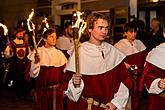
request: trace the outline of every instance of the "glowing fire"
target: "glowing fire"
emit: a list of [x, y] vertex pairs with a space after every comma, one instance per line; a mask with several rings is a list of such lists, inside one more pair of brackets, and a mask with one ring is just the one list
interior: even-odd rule
[[34, 9], [31, 10], [33, 11], [29, 14], [29, 18], [27, 20], [27, 24], [29, 31], [32, 31], [33, 32], [33, 36], [32, 36], [34, 47], [36, 51], [36, 53], [38, 53], [37, 50], [37, 46], [35, 38], [35, 26], [32, 21], [31, 21], [34, 14]]
[[44, 32], [49, 28], [49, 25], [47, 21], [47, 18], [44, 18], [43, 22], [45, 23]]
[[8, 34], [8, 30], [5, 24], [4, 26], [1, 22], [0, 24], [0, 28], [1, 26], [4, 30], [4, 35], [6, 36]]
[[[33, 31], [35, 29], [35, 25], [31, 21], [34, 14], [34, 9], [32, 9], [32, 12], [29, 14], [29, 18], [27, 19], [27, 26], [28, 26], [29, 31]], [[30, 23], [32, 24], [30, 25]], [[31, 26], [32, 25], [32, 26]]]
[[84, 31], [86, 27], [87, 23], [82, 19], [81, 18], [82, 13], [78, 11], [76, 12], [77, 16], [77, 20], [73, 26], [71, 27], [74, 28], [79, 28], [78, 34], [79, 32], [79, 37], [80, 39], [81, 35]]

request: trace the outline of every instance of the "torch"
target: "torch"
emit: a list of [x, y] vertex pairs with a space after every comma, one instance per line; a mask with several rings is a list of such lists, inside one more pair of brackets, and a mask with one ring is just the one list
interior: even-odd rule
[[43, 38], [43, 35], [45, 31], [49, 28], [49, 25], [47, 21], [47, 18], [43, 18], [45, 19], [42, 21], [44, 24], [44, 28], [40, 39], [37, 44], [37, 47], [39, 45]]
[[[5, 72], [3, 78], [3, 83], [5, 83], [7, 75], [9, 71], [9, 66], [10, 66], [9, 62], [6, 66], [4, 62], [4, 54], [2, 58], [3, 58], [3, 59], [2, 59], [4, 67], [5, 67]], [[0, 28], [1, 26], [4, 30], [4, 35], [7, 36], [7, 40], [9, 48], [12, 49], [11, 46], [8, 34], [8, 30], [6, 26], [1, 23], [0, 24]], [[11, 51], [12, 51], [12, 50], [11, 49]], [[11, 52], [10, 51], [10, 53], [11, 53]]]
[[[79, 51], [78, 53], [79, 49], [78, 51], [79, 43], [80, 43], [79, 40], [86, 27], [86, 22], [82, 19], [81, 18], [82, 13], [78, 11], [75, 13], [73, 13], [73, 23], [74, 23], [72, 27], [73, 29], [74, 43], [75, 56], [75, 60], [76, 74], [79, 75], [80, 75], [79, 62]], [[75, 20], [75, 24], [74, 22]]]
[[[10, 48], [11, 49], [12, 49], [11, 46], [8, 34], [8, 30], [6, 26], [1, 23], [0, 24], [0, 28], [1, 26], [4, 30], [4, 34], [7, 38], [7, 41]], [[12, 51], [13, 50], [11, 50], [11, 51]]]
[[[32, 37], [34, 48], [36, 52], [36, 56], [38, 57], [39, 55], [37, 50], [37, 46], [35, 36], [35, 26], [32, 21], [31, 21], [34, 14], [34, 10], [33, 8], [31, 13], [30, 13], [28, 18], [27, 21], [28, 30], [31, 32], [32, 30], [33, 33]], [[38, 60], [39, 60], [39, 59], [38, 58]]]

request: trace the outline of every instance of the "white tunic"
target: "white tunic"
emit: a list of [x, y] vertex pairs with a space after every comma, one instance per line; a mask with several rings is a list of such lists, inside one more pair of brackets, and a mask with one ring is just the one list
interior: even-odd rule
[[[97, 46], [88, 42], [85, 42], [80, 45], [79, 50], [80, 69], [80, 73], [84, 75], [96, 75], [106, 73], [104, 72], [109, 71], [116, 67], [116, 66], [122, 62], [125, 57], [125, 55], [111, 45], [105, 42], [104, 42], [99, 46]], [[129, 91], [127, 87], [122, 83], [121, 83], [118, 91], [110, 102], [114, 104], [117, 108], [119, 110], [124, 110], [125, 107], [128, 99], [129, 93]], [[70, 80], [68, 90], [65, 92], [66, 94], [71, 100], [76, 101], [78, 100], [83, 90], [84, 85], [82, 80], [82, 85], [80, 85], [80, 88], [74, 88], [73, 84], [72, 84]], [[65, 70], [67, 70], [75, 72], [75, 57], [74, 52], [73, 52], [66, 66]], [[81, 63], [82, 62], [84, 63]]]
[[[164, 70], [165, 70], [165, 60], [164, 62], [165, 54], [165, 43], [163, 43], [157, 46], [157, 47], [152, 49], [148, 54], [146, 60], [148, 62]], [[162, 92], [163, 90], [158, 87], [158, 83], [161, 79], [160, 78], [156, 78], [151, 84], [151, 85], [149, 89], [147, 89], [149, 93], [158, 94]]]
[[136, 40], [136, 39], [131, 43], [126, 39], [122, 39], [114, 45], [116, 48], [117, 48], [127, 56], [129, 55], [143, 51], [147, 48], [145, 46], [140, 40]]
[[40, 47], [39, 46], [38, 50], [40, 61], [39, 63], [35, 64], [34, 63], [35, 59], [34, 58], [34, 53], [36, 53], [36, 51], [31, 52], [28, 56], [28, 60], [29, 58], [32, 62], [31, 63], [30, 76], [33, 77], [37, 77], [39, 73], [40, 69], [40, 66], [51, 66], [58, 67], [62, 66], [67, 63], [67, 60], [63, 53], [59, 50], [54, 47], [49, 48], [45, 48], [44, 46]]
[[56, 44], [57, 48], [58, 48], [62, 50], [67, 50], [71, 49], [71, 48], [74, 44], [73, 38], [65, 37], [66, 36], [62, 36], [58, 38]]

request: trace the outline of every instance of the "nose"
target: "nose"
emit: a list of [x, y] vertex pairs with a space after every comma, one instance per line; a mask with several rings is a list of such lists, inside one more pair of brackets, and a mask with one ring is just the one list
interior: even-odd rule
[[107, 34], [108, 33], [108, 29], [106, 28], [102, 28], [102, 32], [103, 34]]
[[56, 36], [53, 36], [53, 41], [57, 40], [56, 39]]
[[137, 32], [138, 31], [133, 31], [133, 34], [136, 34]]

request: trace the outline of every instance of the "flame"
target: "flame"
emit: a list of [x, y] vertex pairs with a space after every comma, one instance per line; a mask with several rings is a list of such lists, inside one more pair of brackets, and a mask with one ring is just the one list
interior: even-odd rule
[[76, 12], [77, 16], [77, 20], [73, 26], [71, 27], [74, 28], [79, 28], [78, 34], [79, 32], [79, 38], [80, 38], [85, 29], [87, 25], [87, 23], [82, 19], [81, 18], [82, 13], [78, 11]]
[[8, 29], [7, 28], [5, 24], [4, 26], [1, 22], [0, 25], [4, 30], [4, 35], [6, 36], [8, 33]]
[[[34, 14], [34, 9], [32, 9], [32, 12], [29, 14], [29, 18], [27, 19], [27, 26], [28, 26], [29, 31], [33, 31], [35, 29], [35, 25], [31, 21]], [[32, 24], [30, 25], [30, 23]], [[31, 26], [32, 25], [32, 26]]]
[[44, 32], [49, 28], [49, 25], [47, 21], [47, 18], [44, 18], [43, 22], [45, 23]]
[[33, 33], [32, 39], [33, 39], [34, 48], [35, 48], [37, 53], [38, 53], [37, 50], [37, 46], [35, 38], [35, 26], [32, 21], [31, 21], [34, 14], [34, 9], [31, 10], [33, 11], [29, 14], [29, 18], [27, 20], [27, 24], [29, 31], [32, 31]]

